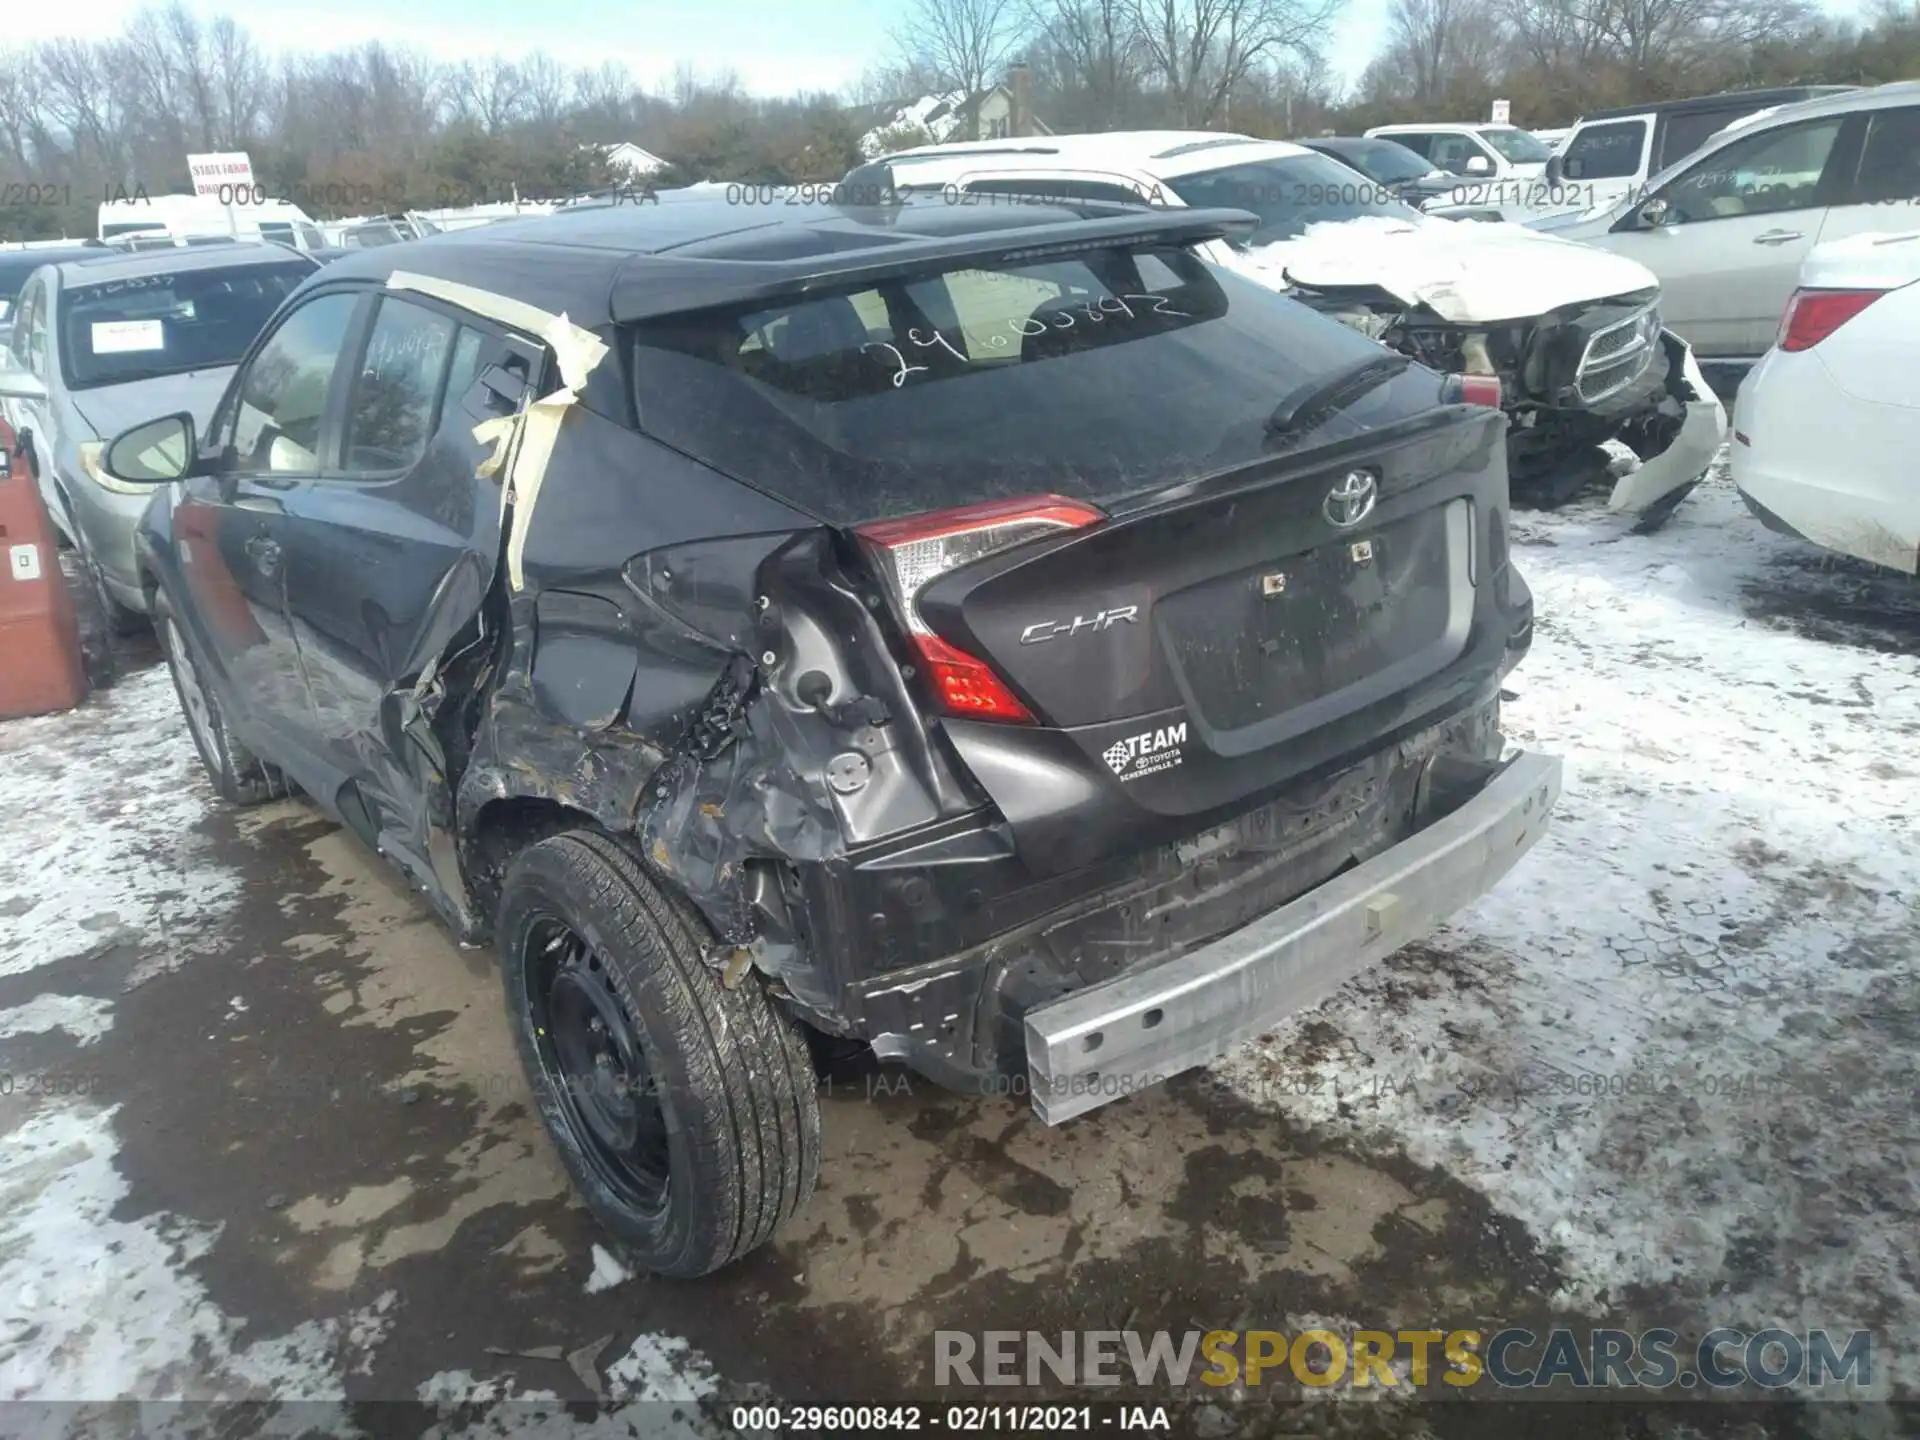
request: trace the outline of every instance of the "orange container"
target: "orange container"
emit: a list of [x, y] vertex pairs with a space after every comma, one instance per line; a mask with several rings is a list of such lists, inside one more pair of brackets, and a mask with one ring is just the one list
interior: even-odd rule
[[24, 455], [18, 454], [16, 434], [0, 419], [0, 719], [69, 710], [84, 701], [88, 690], [76, 613], [60, 566], [55, 533]]

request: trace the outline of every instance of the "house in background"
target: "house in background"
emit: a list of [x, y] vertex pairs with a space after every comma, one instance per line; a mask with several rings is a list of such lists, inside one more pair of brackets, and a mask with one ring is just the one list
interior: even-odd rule
[[612, 173], [623, 179], [635, 181], [644, 179], [667, 168], [667, 162], [636, 144], [628, 142], [597, 146]]
[[976, 138], [973, 121], [978, 117], [977, 139], [1052, 134], [1051, 130], [1032, 113], [1027, 66], [1017, 63], [1010, 68], [1006, 82], [969, 94], [959, 91], [880, 103], [856, 112], [867, 127], [858, 145], [864, 158], [918, 145]]

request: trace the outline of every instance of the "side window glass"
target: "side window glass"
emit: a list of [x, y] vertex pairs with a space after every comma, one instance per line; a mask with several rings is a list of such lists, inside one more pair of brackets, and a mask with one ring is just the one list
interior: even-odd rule
[[290, 314], [254, 358], [239, 388], [230, 444], [236, 455], [236, 469], [242, 473], [314, 473], [320, 466], [319, 450], [331, 379], [358, 301], [356, 294], [336, 294], [318, 297]]
[[1703, 112], [1672, 114], [1667, 117], [1664, 136], [1661, 142], [1662, 153], [1650, 168], [1657, 170], [1684, 159], [1738, 116], [1723, 109]]
[[470, 327], [461, 327], [455, 344], [442, 404], [443, 409], [459, 405], [480, 374], [485, 337], [483, 333]]
[[44, 318], [46, 307], [46, 287], [44, 282], [34, 282], [27, 286], [20, 302], [20, 312], [15, 320], [12, 345], [15, 355], [22, 365], [36, 375], [44, 377], [46, 330]]
[[1431, 160], [1432, 156], [1432, 136], [1424, 134], [1405, 133], [1386, 136], [1381, 138], [1400, 144]]
[[1465, 136], [1443, 134], [1434, 137], [1430, 154], [1436, 166], [1451, 173], [1464, 174], [1470, 157], [1482, 152]]
[[1591, 125], [1581, 129], [1566, 150], [1563, 165], [1567, 179], [1584, 180], [1631, 177], [1638, 173], [1645, 139], [1646, 121], [1630, 120]]
[[1839, 117], [1772, 130], [1725, 145], [1677, 179], [1664, 191], [1671, 219], [1689, 223], [1799, 210], [1814, 205], [1820, 178], [1842, 123]]
[[381, 300], [354, 382], [349, 402], [343, 448], [343, 468], [350, 473], [371, 474], [403, 470], [419, 461], [433, 432], [441, 387], [459, 327], [450, 317], [406, 302], [389, 298]]
[[1920, 200], [1920, 107], [1870, 111], [1869, 126], [1850, 203], [1890, 204]]

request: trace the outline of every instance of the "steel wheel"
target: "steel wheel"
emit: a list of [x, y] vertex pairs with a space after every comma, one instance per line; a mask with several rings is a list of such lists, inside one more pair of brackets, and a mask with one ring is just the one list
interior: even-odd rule
[[529, 928], [525, 942], [529, 1000], [539, 1060], [576, 1144], [600, 1178], [623, 1202], [642, 1212], [657, 1213], [667, 1206], [671, 1167], [667, 1120], [636, 1022], [615, 990], [603, 958], [563, 920], [543, 915]]

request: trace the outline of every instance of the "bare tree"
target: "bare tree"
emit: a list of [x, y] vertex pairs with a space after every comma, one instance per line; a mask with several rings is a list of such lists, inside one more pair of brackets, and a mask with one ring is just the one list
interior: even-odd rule
[[1342, 0], [1132, 0], [1136, 27], [1165, 92], [1168, 107], [1179, 124], [1206, 126], [1221, 118], [1225, 101], [1234, 88], [1261, 63], [1322, 43]]
[[1576, 76], [1589, 76], [1599, 59], [1609, 52], [1608, 37], [1609, 22], [1604, 0], [1503, 0], [1505, 18], [1522, 51], [1551, 83], [1562, 83]]
[[1126, 99], [1136, 92], [1147, 56], [1136, 28], [1133, 0], [1043, 0], [1029, 10], [1030, 23], [1041, 37], [1042, 60], [1060, 89], [1079, 92], [1086, 123], [1100, 130], [1121, 124]]
[[456, 114], [491, 135], [498, 135], [522, 116], [527, 100], [527, 88], [520, 68], [502, 57], [494, 56], [481, 62], [464, 61], [451, 72], [451, 91]]
[[1391, 61], [1411, 98], [1423, 104], [1441, 103], [1466, 80], [1484, 85], [1491, 77], [1502, 39], [1499, 22], [1486, 0], [1394, 0], [1388, 14], [1388, 38], [1383, 58]]
[[268, 102], [269, 76], [265, 61], [250, 36], [229, 17], [220, 16], [209, 25], [208, 35], [212, 80], [213, 109], [218, 140], [222, 148], [244, 148], [254, 139], [260, 129]]
[[28, 53], [23, 50], [0, 51], [0, 149], [18, 172], [28, 171], [32, 161], [30, 147], [35, 119], [32, 78]]
[[42, 43], [36, 54], [35, 76], [43, 118], [39, 134], [51, 144], [55, 135], [66, 136], [70, 155], [77, 168], [117, 180], [126, 179], [131, 168], [132, 147], [127, 129], [128, 74], [121, 50], [113, 43], [89, 43], [68, 36]]
[[525, 118], [537, 125], [551, 128], [559, 125], [569, 110], [569, 78], [563, 68], [549, 55], [536, 51], [520, 64], [519, 71], [524, 100]]
[[621, 62], [609, 60], [597, 67], [577, 69], [572, 76], [572, 106], [600, 139], [615, 139], [631, 122], [632, 100], [638, 88], [628, 68]]
[[[997, 77], [1020, 37], [1021, 15], [1014, 0], [915, 0], [896, 37], [909, 64], [919, 64], [940, 77], [940, 82], [961, 92], [962, 98], [971, 97], [986, 89], [990, 79]], [[968, 139], [979, 139], [978, 106], [968, 107]]]

